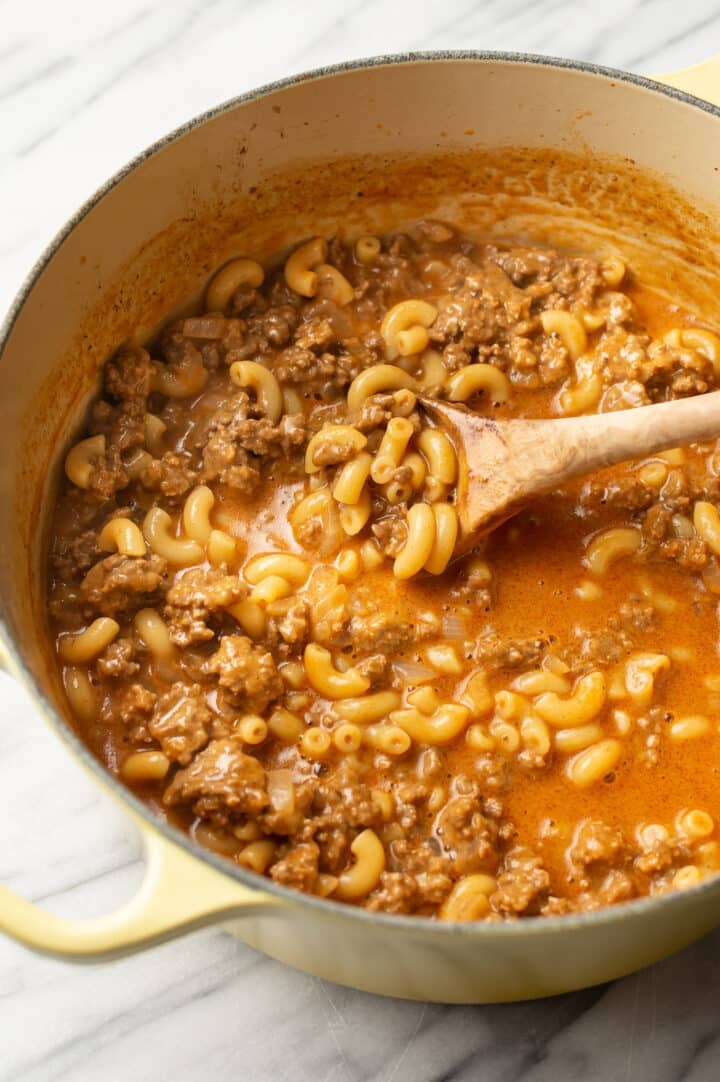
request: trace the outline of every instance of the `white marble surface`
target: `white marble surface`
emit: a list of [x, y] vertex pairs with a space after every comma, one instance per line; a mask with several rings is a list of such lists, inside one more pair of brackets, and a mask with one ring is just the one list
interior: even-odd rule
[[[263, 958], [217, 930], [208, 930], [126, 961], [85, 969], [39, 958], [0, 937], [0, 1082], [127, 1082], [213, 1082], [217, 1079], [418, 1082], [458, 1080], [551, 1082], [709, 1082], [720, 1077], [720, 932], [661, 965], [603, 988], [534, 1004], [497, 1007], [454, 1008], [385, 1001], [311, 979]], [[709, 0], [441, 0], [164, 0], [44, 0], [0, 0], [0, 308], [4, 309], [45, 242], [95, 187], [145, 145], [195, 113], [256, 85], [291, 73], [348, 58], [414, 48], [469, 48], [519, 50], [573, 56], [650, 73], [697, 62], [720, 48], [720, 3]], [[124, 817], [101, 796], [39, 721], [23, 692], [0, 675], [0, 880], [61, 914], [77, 916], [109, 910], [131, 894], [141, 875], [136, 837]]]

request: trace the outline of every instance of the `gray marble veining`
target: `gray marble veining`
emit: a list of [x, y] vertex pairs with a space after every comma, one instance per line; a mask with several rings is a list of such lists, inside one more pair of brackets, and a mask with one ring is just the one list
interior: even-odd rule
[[[0, 1082], [157, 1082], [232, 1079], [334, 1082], [476, 1082], [710, 1082], [720, 1076], [720, 932], [656, 967], [605, 987], [538, 1003], [488, 1007], [447, 1007], [387, 1001], [320, 982], [263, 958], [215, 928], [127, 960], [96, 967], [75, 967], [38, 957], [0, 937]], [[145, 145], [192, 115], [256, 85], [290, 73], [353, 57], [410, 49], [475, 47], [573, 56], [647, 72], [668, 70], [704, 59], [720, 45], [720, 4], [711, 0], [577, 0], [340, 0], [177, 0], [110, 3], [0, 0], [0, 202], [4, 210], [0, 242], [0, 308], [4, 309], [45, 242], [95, 187]], [[20, 689], [0, 675], [0, 880], [61, 914], [78, 916], [107, 911], [131, 895], [141, 876], [138, 841], [123, 814], [106, 800], [48, 732]]]

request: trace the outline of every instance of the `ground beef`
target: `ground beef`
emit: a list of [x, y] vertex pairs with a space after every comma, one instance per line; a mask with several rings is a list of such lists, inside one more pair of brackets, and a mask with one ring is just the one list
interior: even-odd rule
[[516, 286], [520, 287], [535, 298], [543, 298], [548, 308], [562, 306], [563, 301], [581, 309], [592, 309], [597, 291], [606, 288], [598, 262], [593, 259], [569, 256], [552, 249], [518, 247], [501, 248], [489, 247], [486, 254], [501, 267]]
[[383, 654], [373, 654], [358, 662], [354, 667], [359, 672], [370, 680], [371, 689], [379, 687], [386, 683], [390, 672], [390, 663], [387, 657]]
[[704, 393], [717, 383], [713, 363], [699, 352], [670, 345], [661, 340], [652, 342], [646, 335], [629, 334], [622, 328], [614, 327], [601, 337], [597, 347], [597, 354], [607, 378], [612, 382], [635, 381], [644, 387], [648, 401], [659, 401]]
[[468, 350], [483, 344], [507, 342], [510, 337], [526, 334], [535, 327], [530, 311], [532, 298], [516, 286], [504, 271], [495, 263], [488, 259], [475, 275], [468, 276], [460, 289], [438, 303], [438, 315], [429, 332], [431, 341], [443, 345], [452, 340]]
[[271, 653], [262, 647], [254, 645], [249, 638], [239, 635], [224, 635], [219, 648], [205, 665], [203, 670], [209, 675], [217, 675], [219, 686], [225, 690], [230, 701], [248, 713], [261, 713], [268, 704], [282, 695], [284, 686]]
[[139, 347], [132, 349], [125, 349], [109, 360], [104, 369], [104, 385], [106, 394], [115, 405], [103, 411], [103, 405], [107, 407], [108, 403], [98, 403], [93, 416], [96, 431], [105, 432], [111, 444], [115, 445], [119, 452], [126, 452], [135, 447], [144, 445], [145, 437], [144, 430], [148, 399], [151, 389], [153, 371], [151, 359], [147, 351]]
[[214, 632], [208, 625], [208, 621], [231, 605], [247, 597], [248, 587], [238, 575], [229, 575], [220, 569], [214, 568], [209, 570], [199, 569], [188, 570], [168, 591], [164, 611], [171, 637], [175, 644], [182, 647], [214, 638]]
[[311, 635], [310, 614], [310, 606], [306, 599], [299, 597], [293, 600], [284, 615], [275, 619], [271, 618], [270, 623], [276, 630], [284, 642], [294, 645], [305, 643]]
[[345, 463], [356, 455], [356, 450], [348, 441], [335, 438], [331, 434], [323, 439], [321, 445], [313, 452], [312, 459], [315, 466], [321, 468]]
[[154, 706], [153, 715], [148, 724], [148, 729], [152, 737], [160, 743], [163, 751], [171, 761], [176, 761], [185, 767], [192, 759], [194, 753], [206, 745], [209, 738], [208, 730], [213, 716], [207, 704], [201, 685], [177, 683], [169, 691], [158, 698]]
[[400, 511], [386, 515], [373, 524], [372, 532], [377, 539], [381, 549], [388, 556], [392, 558], [396, 557], [406, 543], [408, 531], [406, 521]]
[[145, 419], [152, 378], [152, 363], [148, 354], [143, 348], [123, 350], [107, 362], [104, 369], [104, 386], [107, 397], [96, 402], [92, 407], [90, 428], [92, 433], [106, 436], [106, 453], [97, 457], [90, 480], [90, 490], [104, 499], [109, 499], [129, 484], [130, 478], [124, 465], [123, 455], [139, 447], [143, 447], [145, 442]]
[[641, 852], [633, 859], [633, 868], [644, 876], [652, 876], [665, 872], [671, 868], [681, 866], [692, 862], [692, 854], [688, 845], [682, 840], [654, 836], [641, 841]]
[[336, 341], [336, 335], [332, 325], [329, 320], [325, 318], [312, 317], [301, 322], [298, 327], [294, 337], [294, 343], [298, 348], [316, 351], [324, 351]]
[[171, 501], [178, 497], [184, 496], [197, 480], [197, 473], [190, 466], [186, 458], [171, 452], [166, 452], [161, 458], [152, 460], [145, 468], [142, 473], [141, 480], [144, 487], [152, 491], [158, 491], [164, 497]]
[[646, 484], [639, 477], [632, 475], [626, 475], [608, 482], [605, 478], [590, 478], [583, 484], [579, 499], [581, 506], [595, 512], [601, 507], [619, 512], [628, 512], [632, 514], [647, 510], [657, 501], [657, 490]]
[[657, 548], [666, 537], [670, 529], [672, 520], [672, 511], [659, 502], [649, 509], [642, 522], [643, 539], [647, 549], [651, 551]]
[[627, 901], [636, 896], [637, 890], [631, 873], [618, 869], [611, 869], [590, 896], [583, 908], [588, 910]]
[[[111, 437], [104, 454], [98, 454], [90, 459], [92, 469], [89, 480], [88, 492], [100, 500], [111, 500], [121, 490], [127, 487], [130, 482], [130, 476], [124, 465], [119, 442], [114, 441]], [[104, 428], [110, 428], [115, 411], [105, 402], [94, 407], [92, 415], [91, 428], [92, 434], [103, 433]], [[144, 439], [144, 425], [141, 435], [139, 427], [134, 430], [135, 434], [131, 442], [137, 443]], [[104, 411], [100, 410], [100, 405], [106, 406]], [[96, 419], [102, 415], [102, 422]]]
[[150, 356], [146, 350], [140, 347], [123, 350], [108, 361], [103, 370], [105, 391], [110, 398], [118, 402], [130, 402], [139, 399], [146, 399], [150, 392], [152, 381], [152, 366]]
[[658, 551], [661, 556], [676, 563], [680, 568], [695, 572], [700, 571], [708, 564], [709, 552], [707, 544], [700, 536], [688, 539], [672, 539], [661, 544]]
[[[332, 353], [324, 353], [318, 356], [309, 349], [294, 345], [283, 350], [279, 355], [274, 371], [280, 381], [286, 383], [319, 383], [323, 381], [334, 380], [337, 374], [338, 360]], [[346, 378], [345, 383], [350, 381]]]
[[135, 644], [131, 639], [121, 638], [109, 644], [98, 658], [96, 664], [96, 671], [100, 677], [115, 679], [124, 678], [135, 675], [140, 670], [140, 665], [134, 660], [135, 652]]
[[361, 782], [358, 775], [349, 764], [343, 762], [327, 780], [319, 780], [312, 792], [312, 801], [307, 811], [302, 830], [302, 839], [314, 841], [319, 849], [320, 870], [335, 875], [342, 871], [351, 859], [350, 844], [362, 829], [378, 826], [381, 820], [380, 812], [371, 795], [370, 788]]
[[257, 759], [244, 753], [239, 742], [231, 738], [214, 740], [195, 756], [190, 764], [175, 775], [164, 795], [164, 802], [168, 807], [187, 803], [196, 815], [224, 826], [245, 816], [255, 817], [266, 808], [269, 802], [265, 780], [265, 770]]
[[435, 826], [435, 832], [445, 850], [452, 858], [457, 875], [465, 875], [480, 871], [491, 871], [496, 867], [497, 859], [496, 847], [497, 829], [495, 824], [485, 818], [480, 800], [477, 796], [457, 796], [445, 805], [438, 817]]
[[416, 877], [399, 872], [390, 872], [384, 871], [381, 876], [379, 885], [368, 897], [364, 904], [365, 908], [372, 912], [385, 912], [395, 914], [404, 914], [411, 913], [417, 908], [420, 901]]
[[565, 651], [566, 662], [574, 669], [581, 668], [589, 663], [604, 666], [616, 663], [634, 647], [642, 634], [652, 629], [655, 623], [655, 613], [653, 607], [642, 598], [631, 595], [620, 607], [618, 612], [609, 616], [601, 628], [590, 629], [579, 626], [574, 629], [575, 645]]
[[237, 429], [248, 418], [249, 399], [246, 393], [240, 392], [224, 406], [213, 412], [208, 425], [200, 428], [196, 436], [196, 443], [202, 451], [201, 480], [206, 481], [218, 480], [246, 495], [251, 495], [255, 490], [260, 479], [258, 464], [252, 461], [249, 455], [241, 445], [237, 437]]
[[569, 898], [549, 895], [547, 900], [540, 909], [541, 916], [552, 916], [550, 917], [564, 916], [575, 911], [579, 908], [577, 902]]
[[138, 608], [154, 604], [165, 588], [167, 583], [166, 560], [154, 554], [149, 557], [131, 557], [115, 554], [105, 558], [93, 566], [83, 579], [80, 588], [80, 600], [84, 611], [89, 615], [116, 616]]
[[273, 425], [268, 418], [248, 418], [238, 421], [233, 429], [234, 438], [244, 451], [260, 458], [271, 456], [290, 456], [293, 450], [304, 445], [308, 441], [309, 432], [302, 415], [285, 414], [277, 425]]
[[179, 365], [189, 353], [194, 356], [197, 352], [197, 344], [191, 340], [193, 336], [184, 332], [186, 320], [173, 320], [165, 327], [160, 336], [158, 346], [160, 357], [170, 365]]
[[506, 639], [491, 630], [484, 633], [475, 644], [474, 656], [477, 661], [491, 669], [507, 668], [512, 669], [536, 666], [553, 644], [548, 640], [541, 637], [536, 637], [520, 640]]
[[[643, 519], [642, 528], [644, 546], [643, 553], [647, 559], [666, 559], [674, 562], [680, 567], [690, 571], [700, 571], [707, 565], [709, 554], [707, 543], [697, 535], [686, 537], [673, 537], [673, 508], [665, 505], [664, 501], [650, 508]], [[690, 502], [688, 498], [683, 498], [682, 504], [683, 508]]]
[[273, 880], [281, 885], [306, 892], [312, 892], [318, 877], [319, 848], [313, 841], [300, 843], [289, 848], [283, 857], [275, 862], [269, 869], [269, 874]]
[[347, 631], [348, 638], [354, 650], [362, 654], [379, 652], [386, 655], [393, 655], [401, 650], [417, 639], [415, 624], [395, 618], [380, 610], [373, 613], [352, 616]]
[[505, 856], [500, 874], [497, 877], [497, 889], [490, 898], [492, 909], [505, 917], [538, 911], [548, 891], [550, 880], [548, 872], [543, 868], [541, 859], [524, 846], [515, 846]]
[[393, 417], [398, 416], [406, 417], [410, 412], [411, 418], [417, 419], [417, 414], [412, 415], [413, 400], [394, 392], [392, 393], [378, 393], [367, 398], [352, 419], [353, 425], [361, 432], [368, 433], [388, 423]]
[[105, 699], [101, 711], [101, 716], [104, 721], [110, 722], [118, 716], [121, 718], [130, 740], [136, 743], [150, 742], [151, 738], [147, 730], [146, 724], [157, 698], [157, 694], [138, 682], [115, 690], [112, 699]]
[[55, 549], [51, 557], [52, 568], [58, 580], [69, 582], [78, 581], [99, 559], [103, 555], [98, 545], [96, 528], [83, 531], [77, 535], [65, 535], [58, 539]]
[[457, 285], [447, 298], [440, 298], [438, 316], [429, 332], [431, 339], [443, 348], [444, 363], [450, 372], [475, 360], [496, 364], [507, 371], [515, 383], [530, 388], [557, 385], [570, 374], [569, 355], [559, 336], [543, 334], [538, 314], [542, 308], [592, 308], [596, 292], [603, 284], [596, 261], [565, 256], [551, 250], [513, 248], [505, 251], [488, 245], [479, 264], [457, 263], [461, 274]]
[[595, 870], [602, 868], [607, 869], [616, 865], [623, 860], [626, 847], [626, 843], [622, 833], [601, 820], [595, 819], [586, 819], [579, 824], [568, 852], [568, 858], [573, 865], [582, 871], [590, 869]]
[[312, 785], [307, 782], [292, 786], [292, 797], [278, 804], [276, 793], [272, 784], [272, 774], [268, 773], [268, 792], [270, 799], [270, 807], [258, 817], [258, 824], [264, 834], [287, 836], [296, 835], [301, 832], [302, 825], [312, 800]]
[[246, 495], [253, 494], [259, 482], [262, 460], [266, 458], [288, 457], [307, 442], [309, 432], [302, 416], [285, 414], [276, 426], [266, 417], [251, 416], [248, 396], [242, 391], [227, 405], [214, 412], [208, 426], [198, 432], [196, 439], [202, 450], [202, 481], [219, 480]]
[[268, 308], [263, 312], [251, 317], [248, 323], [249, 334], [265, 341], [270, 347], [279, 348], [286, 346], [291, 340], [301, 317], [296, 306], [289, 304], [280, 304]]
[[389, 872], [398, 872], [413, 879], [415, 887], [415, 909], [428, 910], [444, 901], [452, 887], [452, 862], [448, 855], [443, 852], [438, 852], [430, 840], [400, 838], [389, 845]]
[[643, 387], [652, 372], [653, 366], [649, 360], [647, 350], [650, 340], [648, 336], [631, 333], [624, 329], [614, 326], [602, 333], [596, 347], [596, 355], [599, 361], [600, 370], [604, 373], [608, 383], [637, 382]]

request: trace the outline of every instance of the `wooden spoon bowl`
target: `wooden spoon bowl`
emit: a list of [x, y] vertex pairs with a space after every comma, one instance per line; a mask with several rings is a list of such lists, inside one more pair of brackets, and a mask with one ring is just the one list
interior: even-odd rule
[[463, 405], [421, 397], [419, 401], [429, 416], [447, 433], [456, 450], [458, 461], [456, 504], [460, 529], [458, 551], [467, 550], [480, 537], [511, 517], [535, 497], [555, 489], [570, 480], [623, 461], [640, 458], [662, 450], [720, 436], [720, 391], [688, 398], [610, 413], [548, 420], [498, 420], [473, 412]]

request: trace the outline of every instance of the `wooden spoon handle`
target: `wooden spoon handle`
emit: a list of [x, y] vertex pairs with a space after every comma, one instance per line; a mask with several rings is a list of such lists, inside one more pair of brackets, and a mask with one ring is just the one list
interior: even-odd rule
[[577, 476], [623, 461], [638, 458], [673, 447], [720, 437], [720, 391], [683, 399], [610, 413], [585, 416], [550, 422], [555, 428], [553, 435], [561, 444], [566, 457], [564, 471], [568, 477]]

